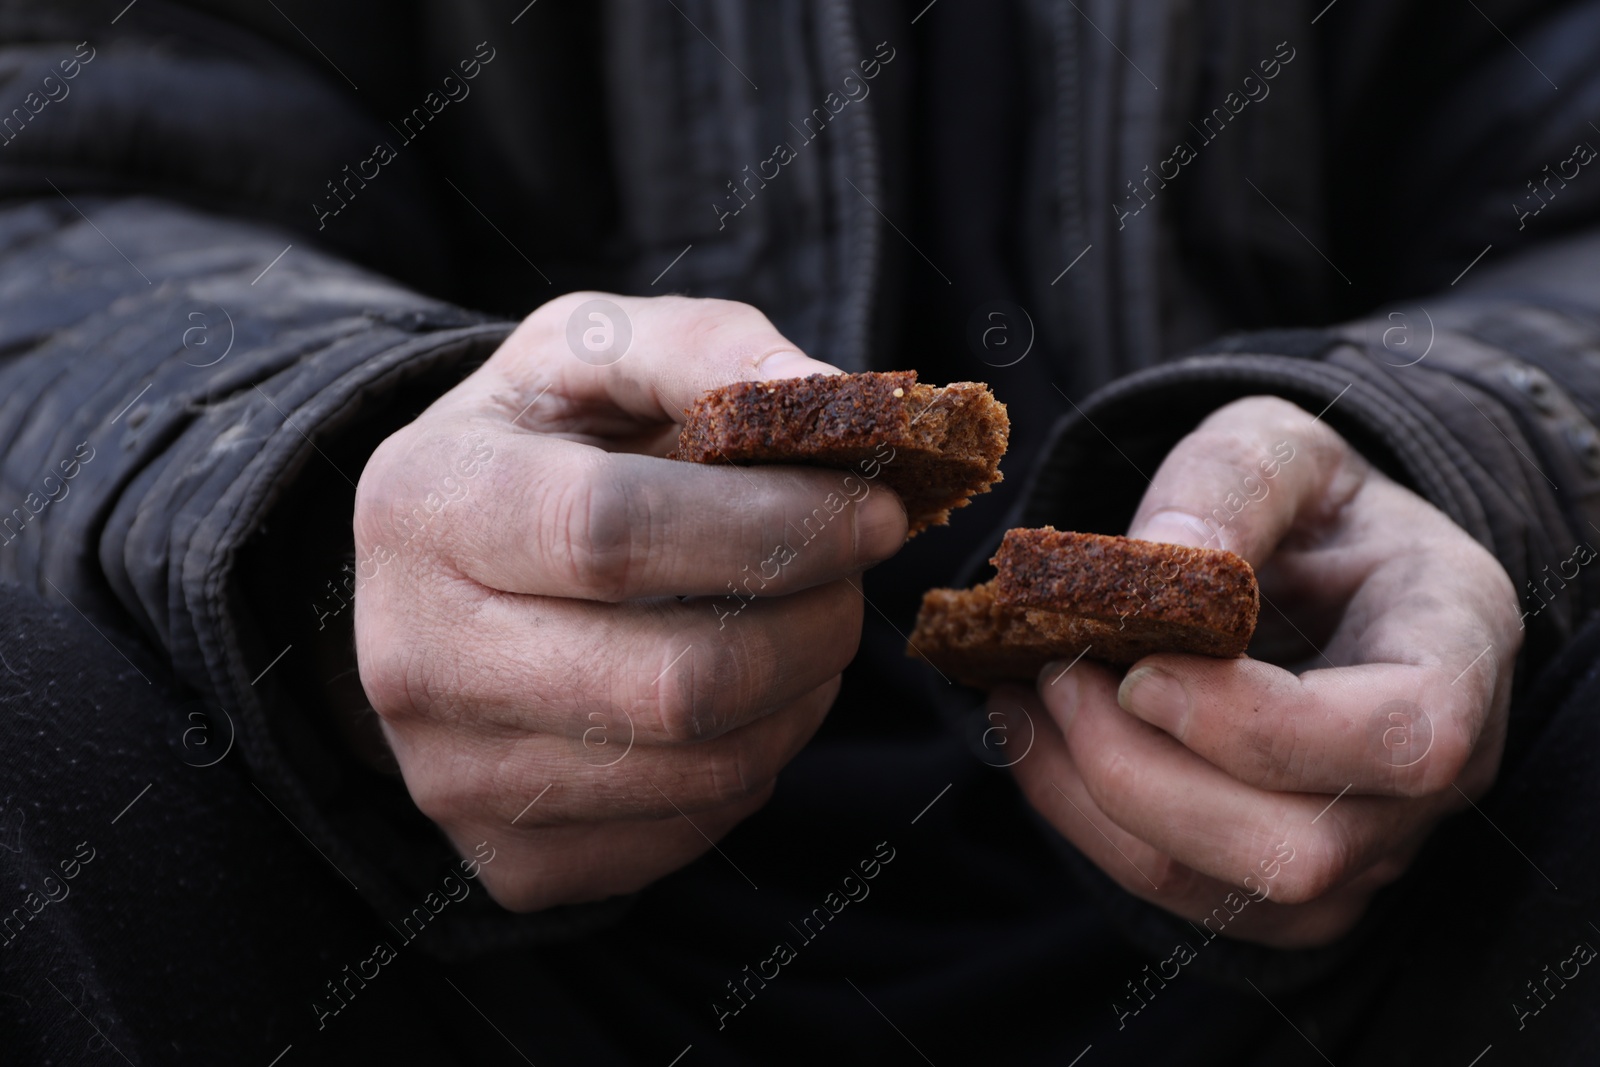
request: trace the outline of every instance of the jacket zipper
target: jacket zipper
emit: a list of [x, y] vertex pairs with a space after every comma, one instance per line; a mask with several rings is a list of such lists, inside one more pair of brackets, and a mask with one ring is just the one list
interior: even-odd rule
[[[1081, 132], [1079, 66], [1077, 24], [1070, 6], [1055, 1], [1052, 5], [1056, 29], [1055, 99], [1056, 133], [1060, 167], [1058, 178], [1063, 211], [1062, 228], [1062, 252], [1069, 260], [1088, 245], [1083, 210], [1080, 136]], [[1085, 320], [1081, 313], [1083, 303], [1078, 279], [1064, 278], [1070, 336], [1069, 349], [1065, 355], [1069, 363], [1079, 359], [1085, 348]]]
[[[858, 223], [846, 229], [858, 234], [858, 266], [854, 284], [847, 285], [838, 334], [840, 362], [857, 369], [868, 369], [867, 341], [876, 290], [881, 233], [874, 204], [879, 196], [875, 133], [867, 101], [863, 99], [855, 116], [850, 143], [840, 147], [846, 154], [844, 171], [849, 172], [853, 153], [859, 194], [846, 183], [837, 186], [841, 203], [851, 203]], [[823, 22], [836, 62], [853, 70], [853, 58], [860, 50], [853, 27], [853, 13], [850, 0], [823, 0]], [[837, 65], [828, 75], [830, 79], [840, 73]]]

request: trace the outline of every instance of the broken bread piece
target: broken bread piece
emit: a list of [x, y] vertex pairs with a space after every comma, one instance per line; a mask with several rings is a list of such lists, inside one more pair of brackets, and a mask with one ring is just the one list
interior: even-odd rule
[[946, 525], [950, 511], [1002, 480], [998, 465], [1009, 440], [1009, 420], [1005, 408], [982, 383], [962, 382], [940, 387], [918, 384], [915, 370], [832, 375], [735, 383], [707, 392], [690, 407], [672, 458], [711, 464], [807, 464], [854, 470], [866, 480], [880, 479], [903, 501], [908, 517], [908, 537], [932, 525]]
[[1233, 553], [1102, 535], [1067, 532], [1046, 528], [1009, 530], [992, 562], [998, 571], [995, 580], [967, 590], [934, 589], [926, 593], [907, 651], [964, 684], [987, 688], [1005, 680], [1032, 681], [1046, 662], [1083, 656], [1122, 668], [1156, 652], [1192, 653], [1228, 658], [1244, 655], [1259, 613], [1259, 592], [1251, 566]]
[[1008, 680], [1031, 682], [1045, 665], [1054, 659], [1074, 659], [1110, 634], [1116, 634], [1116, 626], [1085, 619], [1003, 607], [996, 599], [993, 581], [967, 589], [935, 588], [926, 592], [905, 654], [929, 663], [948, 678], [967, 686], [986, 689]]

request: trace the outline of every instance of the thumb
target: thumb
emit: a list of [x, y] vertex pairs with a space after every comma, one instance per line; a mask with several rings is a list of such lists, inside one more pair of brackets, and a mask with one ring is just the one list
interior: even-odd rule
[[[732, 383], [837, 373], [840, 369], [805, 355], [756, 308], [733, 301], [676, 297], [632, 297], [609, 293], [575, 292], [552, 299], [528, 316], [486, 363], [481, 373], [470, 376], [447, 396], [442, 404], [475, 412], [492, 411], [520, 427], [592, 433], [604, 437], [625, 435], [640, 425], [656, 427], [682, 421], [684, 409], [705, 391]], [[548, 391], [551, 400], [526, 410]]]
[[1128, 535], [1138, 539], [1231, 551], [1260, 567], [1305, 510], [1324, 498], [1340, 472], [1354, 469], [1347, 461], [1355, 455], [1339, 435], [1297, 405], [1275, 397], [1250, 397], [1220, 408], [1177, 444], [1162, 463], [1131, 524]]

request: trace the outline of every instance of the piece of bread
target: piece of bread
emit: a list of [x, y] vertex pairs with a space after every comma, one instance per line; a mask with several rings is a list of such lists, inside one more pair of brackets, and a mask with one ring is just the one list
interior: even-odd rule
[[1259, 594], [1252, 567], [1232, 552], [1094, 534], [1060, 531], [1046, 528], [1009, 530], [992, 562], [997, 569], [996, 598], [1003, 606], [1053, 612], [1118, 623], [1124, 633], [1147, 630], [1156, 644], [1166, 635], [1172, 644], [1167, 649], [1224, 657], [1243, 655], [1259, 614]]
[[950, 510], [967, 505], [970, 496], [988, 491], [1002, 477], [997, 467], [1009, 440], [1009, 420], [1005, 408], [982, 383], [963, 382], [941, 387], [918, 384], [915, 371], [828, 375], [731, 384], [704, 394], [688, 409], [673, 458], [702, 463], [767, 464], [808, 464], [851, 470], [865, 480], [877, 479], [894, 490], [906, 507], [909, 537], [932, 525], [946, 524]]
[[1103, 648], [1107, 632], [1114, 635], [1117, 627], [1092, 620], [1003, 607], [996, 599], [993, 581], [963, 590], [940, 588], [927, 590], [905, 654], [929, 663], [948, 678], [974, 688], [990, 688], [1006, 680], [1033, 681], [1045, 664], [1056, 659], [1072, 660], [1099, 643]]
[[1007, 679], [1031, 681], [1047, 661], [1085, 657], [1123, 668], [1154, 652], [1174, 652], [1226, 657], [1242, 656], [1254, 631], [1259, 609], [1259, 593], [1250, 564], [1232, 553], [1101, 535], [1065, 532], [1049, 528], [1009, 530], [994, 558], [997, 578], [970, 590], [934, 589], [926, 594], [906, 654], [926, 660], [952, 679], [985, 688]]

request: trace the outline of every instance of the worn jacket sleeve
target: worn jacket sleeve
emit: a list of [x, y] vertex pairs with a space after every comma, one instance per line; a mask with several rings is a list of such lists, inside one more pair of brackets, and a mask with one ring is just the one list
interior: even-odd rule
[[[360, 249], [366, 261], [424, 262], [431, 241], [421, 174], [400, 158], [363, 192], [363, 213], [320, 232], [309, 204], [357, 150], [384, 139], [368, 118], [301, 65], [232, 30], [155, 3], [134, 34], [69, 14], [79, 6], [0, 6], [0, 82], [9, 120], [0, 125], [0, 579], [25, 584], [91, 618], [107, 636], [107, 656], [128, 652], [123, 634], [142, 638], [200, 698], [199, 719], [178, 708], [168, 724], [176, 773], [247, 774], [270, 802], [385, 919], [411, 913], [457, 861], [444, 838], [414, 809], [400, 782], [353, 759], [321, 701], [330, 664], [351, 662], [347, 582], [354, 489], [369, 451], [494, 351], [513, 325], [449, 306], [350, 262], [340, 253]], [[605, 920], [618, 904], [568, 908], [518, 918], [502, 912], [479, 891], [442, 913], [426, 949], [446, 953], [561, 936]]]

